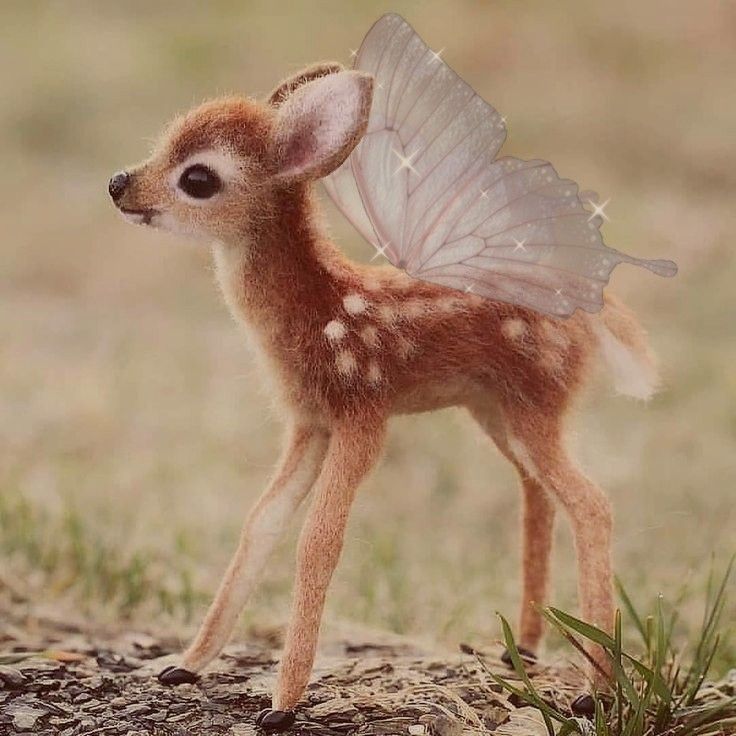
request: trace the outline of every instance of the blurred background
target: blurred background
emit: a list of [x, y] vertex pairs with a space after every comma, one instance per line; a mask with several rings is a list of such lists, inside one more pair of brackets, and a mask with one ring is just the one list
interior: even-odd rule
[[[269, 478], [282, 434], [245, 343], [215, 288], [208, 251], [171, 236], [123, 224], [108, 200], [105, 183], [113, 172], [145, 156], [159, 130], [175, 113], [224, 92], [264, 95], [283, 77], [314, 60], [337, 59], [346, 63], [375, 18], [390, 10], [403, 13], [430, 45], [508, 119], [506, 154], [551, 159], [560, 173], [609, 198], [606, 242], [636, 255], [676, 259], [681, 273], [671, 282], [622, 266], [610, 284], [639, 314], [662, 361], [665, 389], [648, 405], [616, 397], [606, 380], [594, 380], [574, 419], [571, 441], [587, 471], [610, 492], [616, 512], [615, 567], [636, 602], [646, 606], [661, 592], [680, 605], [683, 630], [697, 623], [711, 555], [723, 568], [736, 539], [736, 324], [733, 231], [736, 190], [736, 4], [666, 0], [607, 2], [258, 2], [4, 1], [0, 12], [0, 577], [39, 604], [100, 621], [156, 622], [186, 635], [202, 616], [236, 541], [242, 518]], [[464, 640], [479, 644], [499, 636], [496, 609], [515, 619], [519, 584], [518, 496], [514, 474], [462, 413], [448, 412], [394, 420], [384, 461], [359, 494], [328, 606], [328, 631], [347, 625], [399, 632], [451, 647]], [[281, 545], [260, 592], [244, 616], [240, 636], [256, 629], [278, 632], [287, 615], [295, 532]], [[569, 530], [559, 519], [554, 603], [575, 609], [575, 575]], [[336, 242], [356, 259], [368, 260], [373, 252], [323, 197]]]

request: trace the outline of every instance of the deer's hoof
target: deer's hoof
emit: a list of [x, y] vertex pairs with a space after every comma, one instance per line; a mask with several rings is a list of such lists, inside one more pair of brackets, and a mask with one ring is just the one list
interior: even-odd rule
[[162, 684], [172, 686], [183, 684], [189, 684], [197, 682], [199, 676], [195, 673], [183, 668], [170, 665], [163, 669], [157, 676], [158, 681]]
[[[517, 647], [518, 651], [523, 663], [528, 664], [535, 664], [537, 661], [537, 657], [535, 653], [530, 650], [523, 647]], [[513, 668], [513, 664], [509, 650], [506, 648], [501, 656], [501, 662], [508, 667]]]
[[595, 716], [596, 709], [595, 700], [590, 694], [585, 693], [580, 695], [572, 701], [571, 706], [572, 713], [577, 716], [586, 717], [591, 718]]
[[288, 730], [295, 723], [295, 715], [293, 711], [284, 711], [267, 708], [259, 712], [255, 721], [257, 726], [267, 732], [280, 732]]

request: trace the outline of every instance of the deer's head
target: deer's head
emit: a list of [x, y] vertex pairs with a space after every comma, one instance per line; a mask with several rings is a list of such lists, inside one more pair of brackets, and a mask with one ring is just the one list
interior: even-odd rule
[[126, 220], [200, 238], [228, 241], [241, 235], [250, 222], [279, 216], [273, 206], [275, 193], [327, 175], [345, 160], [365, 132], [372, 99], [372, 76], [360, 72], [344, 71], [336, 64], [322, 64], [304, 70], [277, 87], [265, 103], [241, 97], [225, 98], [206, 103], [175, 120], [166, 130], [148, 159], [114, 175], [109, 182], [109, 194]]

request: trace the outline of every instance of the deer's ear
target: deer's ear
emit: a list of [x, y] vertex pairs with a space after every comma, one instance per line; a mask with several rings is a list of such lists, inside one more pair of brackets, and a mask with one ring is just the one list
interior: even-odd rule
[[343, 71], [343, 66], [337, 62], [320, 62], [307, 67], [281, 82], [271, 93], [268, 98], [268, 103], [274, 107], [279, 107], [296, 89], [309, 82], [322, 77]]
[[373, 87], [373, 77], [367, 74], [355, 71], [347, 71], [320, 77], [297, 88], [278, 108], [273, 138], [277, 177], [288, 182], [324, 177], [338, 167], [347, 157], [365, 132], [371, 106]]

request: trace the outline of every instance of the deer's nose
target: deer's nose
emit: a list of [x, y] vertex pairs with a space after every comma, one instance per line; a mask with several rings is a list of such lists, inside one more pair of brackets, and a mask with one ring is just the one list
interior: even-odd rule
[[113, 175], [108, 184], [108, 191], [113, 201], [116, 202], [121, 198], [128, 186], [130, 179], [129, 172], [123, 171]]

